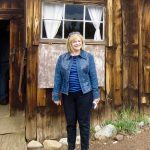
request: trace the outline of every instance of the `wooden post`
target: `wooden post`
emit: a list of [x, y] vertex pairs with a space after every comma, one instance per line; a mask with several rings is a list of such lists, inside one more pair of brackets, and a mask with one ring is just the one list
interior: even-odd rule
[[36, 134], [37, 128], [36, 112], [37, 104], [37, 54], [38, 50], [37, 46], [33, 46], [33, 41], [36, 34], [38, 34], [38, 26], [37, 16], [40, 18], [38, 14], [40, 13], [35, 14], [37, 8], [37, 11], [39, 11], [38, 6], [39, 8], [39, 1], [41, 0], [26, 0], [26, 46], [28, 50], [27, 53], [27, 97], [26, 116], [26, 138], [27, 140], [36, 139], [37, 132]]
[[113, 39], [114, 43], [114, 66], [113, 70], [114, 78], [114, 89], [113, 87], [114, 91], [113, 90], [114, 94], [114, 105], [116, 106], [120, 106], [122, 103], [122, 15], [121, 8], [122, 10], [121, 5], [121, 0], [115, 0], [113, 4], [114, 4], [113, 7], [113, 13], [114, 17], [113, 21], [114, 27], [113, 35], [114, 41]]

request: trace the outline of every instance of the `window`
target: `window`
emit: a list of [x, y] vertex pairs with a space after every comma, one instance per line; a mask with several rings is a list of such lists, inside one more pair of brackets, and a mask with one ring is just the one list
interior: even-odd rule
[[99, 41], [104, 41], [104, 7], [97, 5], [89, 5], [69, 4], [57, 3], [43, 2], [42, 5], [42, 17], [41, 34], [41, 38], [44, 39], [66, 39], [69, 33], [73, 31], [77, 31], [81, 33], [84, 37], [84, 38], [88, 40]]

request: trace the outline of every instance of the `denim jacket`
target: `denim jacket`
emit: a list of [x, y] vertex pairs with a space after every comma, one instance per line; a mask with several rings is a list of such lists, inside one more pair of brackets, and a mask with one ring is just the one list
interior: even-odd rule
[[[77, 68], [78, 76], [82, 92], [83, 92], [83, 94], [90, 92], [91, 90], [93, 94], [93, 100], [99, 98], [100, 96], [100, 92], [98, 88], [98, 82], [95, 65], [94, 58], [91, 54], [83, 50], [81, 50], [80, 55], [81, 56], [77, 57]], [[68, 95], [69, 87], [69, 77], [70, 71], [73, 61], [73, 59], [69, 52], [68, 51], [67, 53], [60, 55], [57, 61], [56, 68], [55, 68], [54, 87], [52, 93], [52, 99], [53, 101], [57, 101], [60, 100], [60, 93], [62, 93]]]

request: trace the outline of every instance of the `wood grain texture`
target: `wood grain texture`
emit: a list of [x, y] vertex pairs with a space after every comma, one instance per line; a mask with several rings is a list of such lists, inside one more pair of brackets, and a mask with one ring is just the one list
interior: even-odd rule
[[106, 15], [107, 18], [106, 23], [106, 27], [107, 31], [106, 29], [106, 33], [107, 37], [106, 35], [107, 39], [107, 46], [110, 46], [108, 47], [113, 46], [113, 0], [107, 0], [107, 4], [106, 11], [107, 12]]
[[[25, 138], [25, 115], [24, 111], [19, 111], [15, 113], [16, 114], [12, 116], [8, 116], [4, 115], [8, 110], [4, 109], [0, 109], [1, 116], [0, 119], [0, 150], [27, 150]], [[7, 106], [2, 106], [5, 107]], [[2, 115], [3, 114], [3, 117]]]
[[114, 39], [114, 71], [113, 69], [114, 77], [114, 85], [113, 83], [114, 87], [113, 91], [114, 93], [114, 101], [113, 101], [115, 106], [118, 106], [122, 104], [122, 58], [121, 60], [122, 54], [122, 35], [123, 37], [122, 32], [122, 15], [121, 8], [122, 10], [121, 4], [121, 0], [115, 0], [113, 4], [113, 10], [114, 20], [113, 18], [114, 29], [113, 33]]
[[37, 57], [37, 50], [38, 50], [36, 46], [32, 46], [33, 40], [33, 20], [35, 15], [34, 14], [35, 11], [34, 7], [39, 7], [35, 5], [39, 4], [38, 3], [38, 1], [30, 0], [26, 0], [26, 38], [27, 56], [27, 95], [26, 114], [26, 136], [27, 140], [36, 139], [36, 119], [37, 95]]
[[25, 140], [24, 133], [19, 133], [17, 134], [12, 134], [0, 135], [0, 145], [1, 145], [0, 149], [3, 150], [27, 150], [27, 148]]
[[[89, 1], [84, 0], [80, 1], [70, 0], [65, 0], [64, 2], [82, 3], [91, 4], [91, 3], [106, 5], [106, 20], [105, 29], [107, 29], [106, 34], [107, 39], [106, 40], [105, 50], [106, 54], [105, 65], [105, 85], [104, 89], [101, 89], [101, 97], [105, 100], [104, 104], [100, 104], [98, 110], [92, 112], [92, 116], [91, 123], [94, 125], [98, 124], [104, 120], [114, 117], [112, 112], [115, 106], [121, 106], [126, 105], [141, 108], [143, 104], [139, 103], [142, 97], [146, 97], [146, 107], [149, 106], [149, 96], [150, 89], [149, 82], [150, 82], [149, 78], [150, 74], [149, 70], [150, 62], [150, 57], [149, 53], [150, 47], [149, 40], [150, 42], [150, 32], [149, 28], [150, 22], [148, 18], [150, 4], [148, 1], [133, 0], [132, 2], [129, 0], [125, 0]], [[27, 85], [27, 116], [26, 121], [27, 127], [26, 133], [27, 139], [37, 139], [41, 141], [46, 138], [56, 138], [65, 136], [66, 134], [65, 126], [66, 126], [64, 114], [62, 107], [58, 107], [51, 101], [51, 95], [52, 89], [37, 89], [37, 66], [38, 62], [37, 58], [38, 42], [39, 35], [40, 13], [39, 7], [41, 1], [27, 0], [26, 12], [27, 24], [26, 30], [27, 32], [26, 41], [28, 49], [28, 70], [27, 74], [28, 78]], [[148, 112], [148, 110], [143, 106], [143, 112]], [[63, 2], [61, 1], [56, 1], [54, 2]], [[51, 0], [52, 3], [55, 1]]]

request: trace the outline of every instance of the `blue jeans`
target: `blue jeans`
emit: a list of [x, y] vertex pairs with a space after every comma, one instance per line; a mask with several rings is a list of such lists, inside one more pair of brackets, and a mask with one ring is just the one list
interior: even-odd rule
[[9, 63], [7, 62], [0, 62], [0, 101], [1, 101], [7, 98], [8, 97], [9, 89], [8, 84], [9, 86]]
[[67, 95], [63, 94], [62, 97], [64, 109], [66, 119], [67, 123], [67, 127], [68, 143], [68, 148], [69, 150], [73, 150], [75, 149], [76, 137], [76, 128], [77, 122], [78, 120], [80, 130], [81, 142], [81, 150], [88, 150], [89, 148], [89, 143], [90, 125], [90, 118], [91, 110], [92, 106], [93, 96], [92, 92], [87, 92], [89, 93], [84, 94], [80, 91], [81, 92], [75, 92], [71, 93], [71, 92]]

